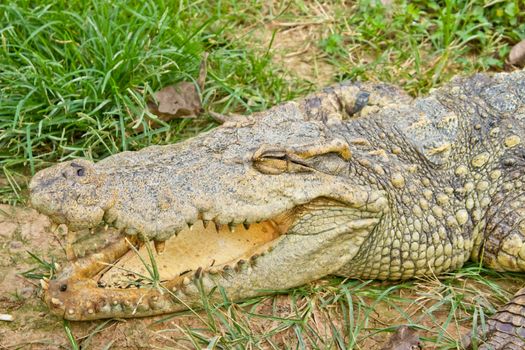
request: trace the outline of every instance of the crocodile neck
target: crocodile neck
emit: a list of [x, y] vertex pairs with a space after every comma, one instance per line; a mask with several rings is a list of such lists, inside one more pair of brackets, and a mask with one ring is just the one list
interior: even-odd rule
[[[503, 190], [509, 191], [521, 186], [521, 172], [504, 176], [506, 168], [517, 162], [517, 158], [512, 149], [519, 144], [522, 125], [511, 116], [506, 117], [485, 102], [472, 99], [458, 107], [457, 99], [467, 93], [453, 90], [450, 94], [418, 100], [415, 109], [405, 110], [396, 106], [384, 112], [384, 118], [366, 118], [366, 114], [348, 120], [344, 123], [345, 139], [353, 146], [354, 156], [350, 164], [350, 176], [362, 178], [368, 183], [374, 183], [391, 193], [390, 202], [391, 209], [381, 223], [362, 245], [358, 253], [342, 273], [368, 279], [405, 279], [460, 268], [470, 257], [479, 261], [486, 233], [486, 214], [496, 195]], [[417, 133], [423, 129], [424, 138]], [[414, 110], [422, 112], [414, 116]], [[394, 118], [396, 114], [403, 118]]]

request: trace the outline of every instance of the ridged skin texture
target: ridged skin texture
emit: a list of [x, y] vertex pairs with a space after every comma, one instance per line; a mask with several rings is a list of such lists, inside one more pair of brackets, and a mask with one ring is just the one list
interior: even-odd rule
[[[268, 252], [236, 267], [215, 274], [208, 265], [184, 278], [165, 282], [186, 305], [199, 305], [199, 287], [209, 291], [218, 284], [234, 299], [263, 294], [262, 290], [293, 287], [331, 273], [355, 278], [399, 280], [455, 270], [471, 258], [499, 271], [525, 271], [525, 196], [524, 191], [525, 147], [525, 72], [516, 72], [458, 78], [426, 97], [412, 99], [395, 87], [383, 84], [342, 83], [297, 101], [288, 102], [240, 121], [233, 121], [207, 133], [175, 145], [150, 147], [140, 151], [117, 154], [97, 163], [80, 160], [61, 164], [38, 173], [31, 182], [31, 200], [37, 209], [74, 230], [110, 225], [118, 232], [162, 242], [198, 220], [212, 221], [218, 224], [247, 224], [271, 219], [286, 229]], [[146, 310], [121, 307], [127, 292], [80, 286], [80, 276], [73, 266], [58, 279], [69, 286], [66, 293], [60, 293], [51, 285], [48, 298], [64, 317], [74, 319], [145, 316], [185, 308], [173, 298], [145, 293], [151, 299]], [[523, 324], [522, 294], [491, 319], [488, 341], [496, 349], [504, 349], [507, 343], [521, 344], [513, 333]], [[80, 296], [89, 301], [89, 305], [68, 309]], [[128, 304], [140, 299], [141, 292], [129, 291]]]

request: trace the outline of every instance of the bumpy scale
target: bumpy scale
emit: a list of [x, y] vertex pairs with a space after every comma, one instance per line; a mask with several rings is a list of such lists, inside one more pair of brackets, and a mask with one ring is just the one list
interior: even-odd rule
[[[45, 283], [47, 301], [52, 311], [72, 320], [145, 316], [175, 311], [201, 304], [201, 296], [220, 286], [233, 300], [263, 294], [265, 290], [294, 287], [330, 274], [369, 279], [400, 280], [458, 269], [470, 258], [496, 270], [525, 271], [525, 197], [524, 193], [525, 147], [525, 71], [460, 78], [422, 98], [412, 99], [397, 88], [383, 84], [343, 83], [297, 101], [288, 102], [259, 113], [227, 123], [211, 131], [181, 143], [116, 154], [97, 163], [81, 160], [62, 163], [37, 173], [30, 184], [32, 205], [68, 229], [71, 237], [84, 236], [88, 230], [105, 239], [102, 249], [69, 250], [73, 260], [56, 279]], [[486, 348], [522, 348], [524, 290], [490, 320]], [[154, 240], [156, 250], [141, 242]], [[220, 292], [209, 297], [220, 299]]]

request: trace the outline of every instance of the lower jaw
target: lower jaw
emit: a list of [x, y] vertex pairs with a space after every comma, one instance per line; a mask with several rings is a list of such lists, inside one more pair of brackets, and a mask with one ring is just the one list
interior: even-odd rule
[[269, 251], [279, 240], [282, 233], [273, 220], [252, 225], [248, 230], [242, 225], [237, 225], [233, 230], [227, 226], [221, 227], [216, 231], [215, 226], [204, 228], [202, 222], [197, 223], [190, 229], [185, 230], [166, 242], [162, 252], [156, 251], [151, 243], [141, 244], [140, 248], [136, 247], [138, 240], [132, 237], [124, 238], [120, 235], [114, 235], [107, 246], [95, 253], [73, 260], [63, 270], [56, 280], [43, 282], [46, 291], [45, 298], [52, 311], [69, 320], [85, 320], [118, 317], [140, 317], [179, 311], [200, 304], [201, 287], [206, 284], [211, 289], [210, 285], [237, 273], [244, 273], [250, 270], [260, 256]]

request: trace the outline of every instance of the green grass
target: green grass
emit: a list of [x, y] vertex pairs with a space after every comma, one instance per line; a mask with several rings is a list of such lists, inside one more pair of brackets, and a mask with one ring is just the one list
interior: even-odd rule
[[74, 1], [13, 1], [0, 6], [0, 165], [7, 180], [0, 187], [0, 200], [11, 203], [23, 200], [23, 189], [28, 176], [49, 162], [78, 157], [99, 159], [119, 151], [138, 149], [147, 145], [175, 142], [216, 125], [205, 115], [196, 120], [175, 120], [153, 130], [147, 127], [147, 120], [156, 118], [145, 110], [145, 103], [155, 90], [178, 81], [196, 79], [199, 63], [204, 51], [210, 52], [208, 81], [202, 95], [205, 109], [224, 113], [249, 113], [304, 94], [316, 88], [316, 79], [299, 73], [275, 61], [274, 40], [261, 41], [259, 33], [264, 30], [270, 39], [280, 28], [269, 27], [268, 23], [315, 23], [310, 49], [304, 54], [311, 62], [334, 66], [335, 73], [324, 80], [368, 79], [399, 83], [413, 95], [425, 92], [456, 74], [490, 69], [501, 70], [511, 44], [525, 36], [524, 5], [519, 0], [486, 2], [450, 0], [442, 2], [402, 1], [386, 8], [376, 5], [376, 1], [362, 1], [349, 6], [339, 1], [322, 4], [301, 1], [281, 2], [270, 8], [255, 1], [123, 1], [109, 2], [100, 0]]
[[[160, 128], [150, 130], [147, 121], [156, 118], [145, 110], [146, 99], [162, 87], [179, 81], [196, 79], [202, 54], [208, 51], [208, 77], [202, 96], [204, 108], [221, 113], [252, 113], [318, 89], [321, 81], [335, 82], [346, 79], [379, 80], [400, 85], [412, 95], [423, 94], [447, 81], [454, 75], [489, 70], [505, 70], [505, 59], [512, 45], [525, 37], [525, 5], [521, 0], [468, 1], [464, 0], [396, 1], [392, 6], [382, 7], [375, 1], [345, 2], [289, 1], [275, 2], [272, 6], [260, 1], [152, 1], [19, 1], [0, 3], [0, 166], [4, 175], [0, 180], [0, 201], [14, 204], [26, 201], [26, 182], [35, 171], [53, 162], [79, 157], [97, 160], [119, 151], [139, 149], [147, 145], [172, 143], [216, 126], [207, 113], [196, 119], [183, 119], [162, 123]], [[229, 349], [234, 348], [359, 348], [378, 335], [394, 331], [394, 325], [409, 324], [420, 328], [426, 343], [441, 349], [462, 348], [450, 330], [474, 322], [478, 327], [511, 295], [501, 283], [504, 276], [471, 265], [448, 277], [390, 285], [332, 278], [284, 292], [288, 297], [257, 298], [233, 305], [225, 295], [222, 305], [207, 305], [203, 314], [187, 324], [172, 330], [168, 320], [159, 323], [160, 333], [178, 332], [187, 348]], [[72, 347], [79, 346], [93, 337], [79, 339], [66, 323], [64, 328]], [[28, 278], [36, 278], [54, 267], [41, 258], [38, 270], [28, 271]], [[286, 35], [304, 31], [304, 41], [286, 42]], [[386, 319], [395, 323], [386, 325], [375, 309], [391, 312]], [[299, 63], [306, 63], [312, 70], [305, 73], [299, 70]], [[101, 325], [93, 334], [105, 331]], [[152, 279], [157, 274], [152, 263]]]

